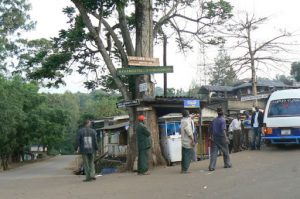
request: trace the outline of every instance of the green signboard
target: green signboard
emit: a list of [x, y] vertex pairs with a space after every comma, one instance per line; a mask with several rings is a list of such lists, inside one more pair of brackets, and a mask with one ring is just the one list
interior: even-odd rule
[[137, 67], [123, 68], [117, 69], [117, 75], [141, 75], [145, 74], [162, 73], [172, 73], [173, 71], [173, 66], [144, 66], [142, 67]]

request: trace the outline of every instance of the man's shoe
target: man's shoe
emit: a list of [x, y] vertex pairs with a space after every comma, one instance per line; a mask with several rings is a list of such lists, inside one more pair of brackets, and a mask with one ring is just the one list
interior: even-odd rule
[[84, 179], [83, 182], [88, 182], [92, 180], [91, 178], [89, 179]]
[[96, 177], [91, 177], [90, 179], [92, 180], [96, 180]]
[[232, 165], [225, 165], [224, 168], [232, 168]]
[[181, 171], [181, 174], [188, 174], [192, 172], [189, 171]]
[[138, 173], [138, 175], [150, 175], [150, 171], [149, 173], [148, 171], [143, 173]]
[[209, 171], [214, 171], [216, 169], [213, 168], [209, 168]]

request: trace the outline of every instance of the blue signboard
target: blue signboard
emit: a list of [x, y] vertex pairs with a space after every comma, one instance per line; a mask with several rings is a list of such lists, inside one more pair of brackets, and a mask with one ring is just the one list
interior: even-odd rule
[[200, 100], [184, 100], [184, 108], [200, 108]]

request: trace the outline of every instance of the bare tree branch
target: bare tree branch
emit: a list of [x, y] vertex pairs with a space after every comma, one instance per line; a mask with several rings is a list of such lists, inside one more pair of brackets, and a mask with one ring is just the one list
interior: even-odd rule
[[227, 37], [234, 38], [239, 42], [231, 48], [240, 49], [244, 49], [245, 53], [241, 56], [236, 57], [232, 59], [232, 64], [237, 66], [237, 72], [247, 67], [251, 69], [252, 77], [252, 92], [255, 96], [257, 92], [256, 85], [256, 74], [257, 66], [264, 65], [267, 67], [271, 66], [277, 69], [279, 68], [274, 65], [274, 63], [285, 63], [288, 61], [286, 59], [279, 56], [279, 53], [288, 52], [290, 51], [286, 48], [290, 45], [287, 43], [279, 42], [280, 39], [290, 37], [291, 35], [290, 33], [284, 32], [265, 41], [256, 40], [253, 36], [253, 32], [258, 29], [260, 25], [264, 24], [268, 19], [267, 17], [260, 18], [256, 18], [253, 13], [250, 17], [247, 12], [243, 20], [235, 20], [228, 27], [229, 32], [221, 30]]
[[171, 8], [166, 14], [167, 15], [162, 16], [155, 25], [153, 29], [153, 37], [156, 38], [158, 32], [161, 28], [164, 23], [165, 23], [171, 18], [171, 14], [175, 11], [178, 6], [180, 2], [181, 1], [175, 1], [175, 2]]
[[119, 20], [120, 28], [123, 39], [124, 44], [125, 44], [126, 50], [128, 54], [128, 55], [133, 56], [135, 55], [135, 51], [133, 45], [132, 40], [130, 36], [129, 30], [127, 24], [126, 16], [125, 15], [124, 8], [119, 8], [118, 6], [117, 10], [119, 15]]

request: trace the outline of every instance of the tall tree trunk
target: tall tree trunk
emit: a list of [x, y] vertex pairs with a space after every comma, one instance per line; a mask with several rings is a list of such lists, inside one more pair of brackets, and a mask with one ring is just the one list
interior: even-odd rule
[[[251, 67], [250, 65], [252, 76], [251, 78], [252, 82], [252, 95], [256, 96], [257, 94], [257, 88], [256, 71], [254, 58], [255, 54], [255, 51], [253, 51], [252, 46], [252, 37], [251, 32], [252, 28], [252, 24], [249, 21], [248, 16], [247, 14], [246, 23], [248, 24], [247, 29], [247, 37], [248, 49], [250, 57]], [[256, 104], [257, 106], [257, 102], [256, 100]]]
[[[164, 33], [163, 36], [163, 66], [167, 66], [167, 37]], [[164, 97], [167, 97], [167, 73], [164, 73]]]
[[[153, 25], [152, 0], [141, 0], [135, 1], [136, 27], [136, 56], [143, 57], [148, 57], [153, 58]], [[143, 113], [147, 116], [146, 126], [150, 129], [151, 133], [152, 143], [153, 143], [150, 157], [150, 161], [154, 166], [157, 165], [165, 164], [165, 161], [162, 155], [159, 142], [159, 137], [157, 119], [156, 113], [154, 109]], [[137, 88], [140, 83], [148, 83], [148, 89], [145, 93], [141, 94], [142, 93], [137, 93], [137, 97], [140, 98], [150, 97], [154, 97], [154, 84], [151, 80], [151, 77], [148, 75], [144, 75], [137, 78], [136, 84]]]
[[129, 127], [130, 125], [128, 132], [128, 143], [127, 156], [126, 169], [128, 170], [132, 170], [133, 168], [135, 159], [137, 155], [136, 135], [135, 131], [136, 127], [136, 111], [134, 107], [130, 107], [128, 108], [129, 120]]
[[252, 93], [255, 97], [257, 94], [257, 82], [256, 73], [256, 69], [254, 63], [255, 62], [251, 60], [251, 64], [252, 78], [251, 76], [252, 84]]

